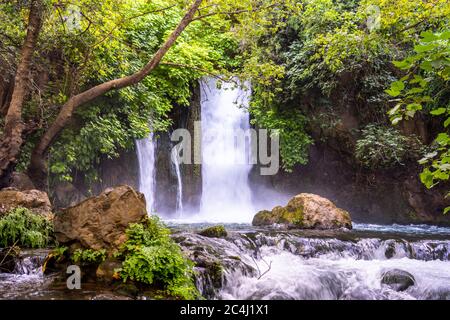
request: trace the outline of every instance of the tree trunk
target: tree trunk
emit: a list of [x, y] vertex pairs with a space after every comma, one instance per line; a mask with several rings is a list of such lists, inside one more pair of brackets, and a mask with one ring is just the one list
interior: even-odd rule
[[139, 83], [142, 80], [153, 70], [157, 67], [161, 60], [187, 26], [192, 22], [196, 12], [202, 3], [202, 0], [195, 0], [185, 15], [165, 42], [158, 50], [147, 64], [139, 71], [131, 75], [105, 82], [72, 97], [63, 105], [57, 117], [51, 126], [44, 134], [34, 149], [31, 157], [31, 161], [28, 173], [37, 188], [45, 190], [47, 186], [47, 170], [46, 157], [48, 149], [72, 117], [76, 108], [88, 102], [89, 102], [111, 90], [116, 90]]
[[11, 173], [12, 173], [18, 160], [23, 142], [22, 134], [25, 126], [22, 119], [22, 108], [24, 100], [27, 94], [27, 88], [31, 67], [31, 62], [42, 23], [42, 19], [43, 7], [42, 0], [32, 0], [30, 6], [30, 11], [26, 37], [21, 51], [20, 60], [18, 65], [14, 82], [14, 86], [8, 110], [6, 114], [2, 137], [0, 143], [0, 188], [7, 187], [10, 183]]

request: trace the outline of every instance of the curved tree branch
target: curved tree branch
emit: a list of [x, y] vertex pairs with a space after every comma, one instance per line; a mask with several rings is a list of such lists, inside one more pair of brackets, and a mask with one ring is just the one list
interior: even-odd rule
[[172, 33], [143, 68], [134, 74], [102, 83], [72, 97], [63, 105], [57, 117], [53, 123], [41, 138], [33, 151], [29, 171], [30, 176], [37, 185], [38, 188], [44, 189], [45, 185], [46, 167], [44, 157], [47, 152], [49, 147], [73, 116], [73, 112], [80, 106], [95, 99], [112, 90], [116, 90], [139, 83], [153, 70], [156, 68], [164, 56], [173, 45], [180, 35], [193, 20], [194, 16], [203, 0], [195, 0], [189, 8], [187, 12]]

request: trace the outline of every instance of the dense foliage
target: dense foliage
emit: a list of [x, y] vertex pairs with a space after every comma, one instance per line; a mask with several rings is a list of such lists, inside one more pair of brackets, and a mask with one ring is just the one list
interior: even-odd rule
[[[414, 47], [414, 52], [401, 61], [394, 61], [395, 65], [406, 73], [402, 78], [392, 83], [387, 92], [394, 98], [397, 103], [389, 112], [393, 124], [412, 118], [418, 113], [425, 113], [441, 119], [443, 133], [439, 133], [434, 141], [433, 150], [425, 155], [419, 162], [425, 165], [425, 168], [420, 176], [423, 183], [429, 188], [442, 181], [447, 181], [450, 176], [450, 138], [448, 134], [448, 129], [450, 122], [450, 28], [440, 32], [434, 33], [430, 31], [422, 32], [420, 39]], [[446, 211], [450, 210], [450, 206]]]
[[[52, 181], [67, 180], [82, 176], [87, 184], [98, 179], [96, 168], [101, 159], [117, 157], [122, 150], [133, 148], [135, 140], [146, 136], [150, 131], [165, 131], [171, 126], [171, 110], [188, 106], [192, 87], [204, 75], [236, 75], [252, 83], [252, 100], [249, 108], [254, 126], [271, 129], [280, 133], [282, 167], [288, 172], [297, 164], [307, 164], [310, 147], [313, 143], [337, 144], [349, 158], [348, 162], [374, 170], [403, 167], [404, 162], [420, 158], [425, 167], [420, 177], [428, 188], [450, 178], [449, 134], [449, 28], [450, 7], [447, 0], [392, 1], [380, 0], [205, 0], [197, 14], [199, 19], [192, 22], [184, 31], [156, 69], [136, 85], [110, 92], [80, 107], [62, 133], [52, 144], [48, 159]], [[140, 69], [158, 49], [183, 16], [192, 2], [181, 0], [134, 1], [128, 0], [77, 0], [73, 1], [45, 0], [45, 20], [33, 62], [32, 81], [23, 115], [28, 127], [18, 169], [23, 171], [29, 166], [31, 150], [53, 121], [68, 98], [97, 84], [133, 73]], [[25, 34], [28, 9], [28, 1], [0, 1], [0, 89], [13, 80], [19, 52]], [[431, 137], [407, 130], [413, 117], [423, 125]], [[428, 148], [410, 147], [411, 141], [417, 140]], [[387, 129], [391, 122], [399, 127], [394, 130]], [[380, 150], [375, 149], [378, 142], [384, 147]]]
[[[311, 134], [318, 140], [326, 143], [328, 138], [337, 138], [344, 125], [341, 121], [344, 117], [357, 118], [356, 130], [348, 130], [352, 136], [338, 141], [343, 148], [347, 147], [356, 162], [373, 170], [400, 165], [406, 160], [400, 158], [416, 159], [421, 156], [419, 147], [408, 150], [410, 141], [417, 140], [401, 130], [389, 130], [389, 116], [394, 123], [410, 118], [418, 111], [427, 113], [434, 108], [431, 114], [437, 117], [447, 116], [449, 51], [448, 34], [450, 7], [446, 0], [420, 1], [392, 1], [372, 0], [352, 1], [330, 0], [298, 1], [287, 19], [284, 15], [274, 16], [274, 20], [283, 20], [283, 25], [248, 35], [257, 46], [259, 50], [249, 50], [251, 59], [246, 60], [246, 67], [253, 69], [249, 74], [259, 73], [254, 79], [254, 96], [251, 109], [255, 123], [265, 127], [277, 127], [288, 132], [291, 137], [282, 139], [283, 166], [288, 169], [297, 163], [306, 163]], [[437, 138], [433, 152], [429, 153], [421, 162], [430, 164], [424, 171], [421, 178], [428, 187], [448, 177], [446, 133], [442, 133]], [[383, 146], [382, 150], [374, 150], [377, 143]], [[407, 75], [403, 74], [397, 67], [406, 71]], [[429, 143], [421, 137], [422, 143]], [[392, 110], [393, 103], [398, 104]]]
[[124, 281], [131, 280], [162, 287], [172, 296], [183, 299], [194, 299], [199, 297], [199, 294], [193, 283], [193, 266], [191, 262], [184, 257], [179, 246], [170, 238], [170, 232], [157, 217], [152, 217], [142, 224], [131, 224], [128, 228], [126, 232], [128, 238], [121, 253], [124, 260], [119, 274]]
[[357, 140], [356, 144], [355, 153], [356, 158], [367, 168], [375, 169], [386, 168], [391, 168], [400, 165], [404, 165], [411, 161], [418, 160], [423, 151], [423, 147], [419, 139], [414, 136], [407, 136], [403, 135], [397, 130], [393, 128], [369, 125], [362, 130], [361, 138]]
[[53, 243], [53, 223], [45, 217], [32, 213], [29, 209], [18, 207], [13, 209], [1, 217], [0, 218], [0, 246], [3, 247], [16, 245], [21, 247], [32, 248], [43, 248]]
[[[73, 252], [71, 258], [74, 263], [95, 264], [99, 264], [105, 260], [106, 258], [106, 250], [98, 250], [98, 251], [90, 249], [78, 249]], [[55, 251], [56, 255], [60, 254], [64, 254], [64, 247], [60, 248], [57, 248], [60, 250]]]

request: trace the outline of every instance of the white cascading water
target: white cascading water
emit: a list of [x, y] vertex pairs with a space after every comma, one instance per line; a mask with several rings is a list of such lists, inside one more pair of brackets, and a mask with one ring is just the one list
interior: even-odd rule
[[250, 148], [243, 143], [235, 143], [235, 136], [239, 131], [250, 129], [249, 115], [245, 108], [248, 104], [249, 93], [239, 88], [233, 88], [233, 84], [223, 83], [221, 89], [217, 88], [216, 79], [208, 78], [202, 82], [201, 99], [202, 165], [202, 195], [200, 209], [200, 214], [195, 219], [211, 222], [250, 222], [255, 212], [252, 205], [248, 176], [252, 166], [248, 163]]
[[147, 210], [149, 213], [154, 212], [155, 192], [155, 142], [153, 137], [153, 133], [150, 133], [148, 137], [136, 141], [136, 147], [138, 159], [139, 167], [139, 191], [145, 195], [146, 200]]
[[[372, 226], [354, 224], [358, 230], [348, 231], [337, 238], [322, 238], [308, 237], [301, 233], [251, 232], [244, 231], [236, 232], [229, 238], [208, 238], [194, 234], [184, 233], [180, 245], [190, 247], [195, 246], [203, 248], [203, 253], [198, 256], [199, 261], [208, 261], [211, 257], [218, 258], [223, 268], [223, 272], [219, 280], [215, 274], [201, 270], [197, 278], [197, 286], [208, 299], [243, 299], [256, 300], [295, 299], [299, 300], [312, 299], [341, 299], [346, 300], [361, 299], [365, 300], [382, 299], [450, 299], [450, 251], [450, 228], [431, 229], [427, 226], [401, 227], [391, 226], [392, 239], [386, 238], [387, 233], [366, 233]], [[414, 282], [402, 290], [383, 282], [383, 275], [389, 271], [400, 275], [393, 283], [405, 283], [405, 273], [409, 275]], [[229, 257], [240, 257], [236, 261]]]
[[178, 219], [181, 219], [183, 215], [183, 196], [182, 179], [181, 175], [180, 164], [178, 160], [177, 153], [178, 151], [176, 147], [172, 149], [171, 159], [173, 164], [174, 164], [175, 170], [177, 177], [177, 182], [178, 186], [177, 190], [176, 209], [176, 214]]

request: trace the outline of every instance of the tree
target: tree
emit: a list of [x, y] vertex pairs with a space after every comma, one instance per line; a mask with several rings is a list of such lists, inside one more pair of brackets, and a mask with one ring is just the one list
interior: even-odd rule
[[[253, 18], [258, 10], [267, 7], [265, 1], [212, 1], [196, 0], [191, 2], [179, 22], [157, 50], [153, 52], [152, 56], [143, 67], [133, 71], [127, 75], [121, 74], [117, 77], [88, 85], [77, 92], [77, 88], [70, 88], [67, 93], [53, 98], [56, 103], [61, 103], [61, 108], [57, 107], [57, 115], [45, 118], [46, 123], [37, 131], [37, 141], [33, 147], [28, 172], [37, 187], [45, 190], [47, 183], [47, 156], [50, 148], [60, 136], [61, 132], [68, 126], [81, 106], [88, 105], [105, 94], [139, 84], [160, 65], [162, 60], [184, 31], [192, 22], [207, 20], [215, 16], [223, 16], [229, 21], [235, 21], [236, 25], [240, 21], [234, 16], [247, 13]], [[100, 36], [94, 34], [98, 41], [94, 46], [114, 38], [114, 33], [127, 21], [118, 14], [121, 5], [129, 6], [132, 2], [125, 0], [117, 2], [111, 1], [100, 2], [85, 0], [71, 1], [81, 7], [85, 6], [89, 8], [100, 5], [100, 11], [104, 2], [110, 6], [108, 12], [101, 12], [105, 15], [118, 16], [116, 23], [109, 31], [101, 30], [105, 33]], [[0, 150], [4, 169], [0, 173], [1, 187], [8, 186], [11, 172], [17, 164], [23, 141], [23, 129], [14, 134], [18, 142], [13, 149], [13, 157], [5, 153], [11, 144], [7, 142], [8, 136], [7, 131], [4, 132], [5, 150]], [[64, 1], [48, 0], [54, 10], [47, 18], [52, 24], [57, 25], [59, 17], [64, 27], [66, 17], [61, 12], [66, 9], [67, 5]], [[156, 11], [169, 12], [171, 8], [185, 5], [184, 1], [161, 0], [154, 3], [160, 8]], [[86, 22], [79, 34], [88, 35], [95, 26], [97, 21], [81, 10], [81, 15]], [[88, 48], [85, 55], [77, 59], [82, 61], [76, 64], [83, 66], [90, 63], [92, 51]], [[79, 70], [69, 68], [68, 76], [72, 77], [71, 82], [74, 87], [79, 79]], [[31, 28], [33, 37], [35, 43], [41, 29]], [[137, 10], [136, 15], [128, 19], [145, 16], [148, 12]], [[191, 67], [175, 63], [165, 65], [175, 68], [184, 67]], [[63, 43], [70, 40], [55, 37], [56, 41]], [[31, 22], [35, 10], [29, 10], [29, 18]], [[23, 69], [30, 68], [29, 62]], [[73, 62], [66, 67], [72, 68]], [[16, 113], [16, 117], [20, 117], [20, 113]]]
[[0, 144], [0, 188], [8, 185], [10, 176], [17, 162], [23, 142], [22, 136], [25, 126], [22, 119], [22, 107], [26, 96], [30, 73], [32, 57], [35, 50], [36, 44], [41, 28], [44, 8], [44, 4], [42, 0], [32, 0], [30, 4], [28, 26], [25, 40], [23, 44], [20, 56], [20, 61], [17, 68], [12, 96], [6, 115], [2, 138]]
[[32, 153], [30, 166], [28, 171], [31, 179], [33, 180], [38, 188], [45, 188], [46, 184], [47, 170], [47, 166], [45, 156], [49, 147], [65, 126], [72, 117], [76, 108], [102, 95], [111, 90], [118, 90], [125, 87], [133, 85], [141, 81], [159, 64], [161, 60], [187, 26], [192, 22], [194, 17], [203, 0], [195, 0], [191, 5], [178, 25], [162, 46], [157, 51], [154, 55], [142, 69], [131, 75], [105, 82], [72, 97], [63, 105], [57, 117], [51, 126], [44, 134], [34, 149]]
[[[397, 104], [388, 113], [394, 126], [403, 120], [411, 119], [418, 113], [425, 113], [441, 119], [441, 126], [443, 131], [438, 134], [430, 151], [418, 162], [426, 166], [420, 175], [422, 182], [427, 188], [431, 188], [439, 183], [448, 181], [450, 177], [450, 138], [448, 130], [450, 123], [450, 29], [439, 32], [426, 31], [421, 33], [420, 41], [414, 46], [414, 52], [401, 61], [394, 61], [395, 66], [404, 71], [406, 75], [391, 84], [387, 92]], [[450, 207], [446, 207], [444, 213], [450, 212]]]

